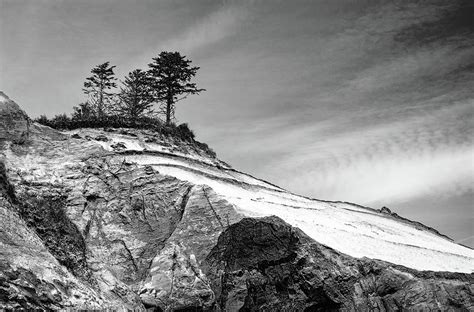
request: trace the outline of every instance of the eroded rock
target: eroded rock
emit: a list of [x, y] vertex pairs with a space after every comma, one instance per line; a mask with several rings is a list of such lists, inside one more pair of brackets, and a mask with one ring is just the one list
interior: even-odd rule
[[168, 309], [198, 309], [211, 310], [215, 302], [215, 296], [206, 275], [202, 271], [202, 266], [209, 251], [217, 242], [220, 233], [229, 226], [242, 218], [229, 203], [219, 198], [216, 193], [206, 186], [193, 186], [185, 198], [185, 204], [184, 213], [178, 225], [164, 247], [154, 258], [150, 270], [150, 274], [140, 292], [142, 300], [149, 306], [158, 307], [163, 310]]
[[[0, 309], [90, 309], [172, 311], [329, 311], [473, 310], [473, 275], [469, 274], [418, 271], [376, 260], [353, 258], [316, 242], [297, 229], [274, 217], [259, 219], [245, 218], [241, 208], [217, 191], [219, 187], [250, 189], [260, 186], [258, 196], [273, 189], [268, 184], [233, 170], [214, 156], [206, 146], [159, 136], [145, 130], [119, 129], [108, 132], [97, 129], [77, 129], [73, 135], [36, 124], [28, 125], [27, 118], [14, 103], [3, 97], [0, 109], [0, 209]], [[383, 213], [384, 217], [413, 224], [419, 229], [437, 235], [436, 231], [389, 213]], [[182, 177], [165, 174], [168, 168], [183, 169]], [[220, 183], [215, 189], [199, 183], [209, 178]], [[186, 181], [186, 175], [199, 175], [204, 180]], [[242, 203], [260, 203], [260, 196]], [[277, 187], [277, 195], [285, 192]]]
[[298, 229], [292, 227], [277, 217], [258, 219], [246, 218], [231, 226], [221, 234], [217, 244], [208, 255], [205, 271], [215, 293], [218, 307], [221, 311], [405, 311], [435, 311], [440, 309], [448, 311], [471, 310], [474, 306], [473, 274], [420, 272], [381, 261], [366, 259], [356, 259], [338, 252], [314, 241]]
[[30, 123], [29, 118], [27, 115], [18, 105], [2, 92], [0, 90], [0, 140], [9, 140], [16, 143], [24, 143], [29, 134], [29, 129]]
[[120, 306], [117, 302], [100, 294], [93, 286], [75, 276], [53, 256], [46, 246], [43, 240], [39, 238], [35, 231], [30, 228], [17, 212], [18, 208], [3, 191], [0, 196], [0, 308], [17, 310], [18, 309], [61, 309], [73, 307], [77, 309], [95, 309]]

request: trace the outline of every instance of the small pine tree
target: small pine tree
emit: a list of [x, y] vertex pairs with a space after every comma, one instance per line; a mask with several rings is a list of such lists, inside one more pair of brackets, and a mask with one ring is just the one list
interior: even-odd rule
[[83, 88], [84, 93], [89, 97], [89, 104], [94, 107], [99, 118], [103, 118], [114, 97], [114, 93], [110, 91], [116, 87], [114, 73], [113, 69], [117, 66], [110, 66], [108, 61], [104, 63], [99, 65], [91, 70], [92, 76], [87, 78]]
[[148, 74], [140, 69], [136, 69], [128, 74], [128, 75], [122, 83], [123, 85], [119, 94], [120, 102], [118, 111], [120, 115], [134, 122], [146, 113], [151, 111], [153, 105], [154, 99], [151, 88], [150, 89], [151, 80]]
[[161, 52], [158, 57], [153, 58], [153, 62], [149, 64], [149, 73], [152, 79], [151, 85], [154, 93], [155, 101], [162, 103], [162, 108], [166, 116], [166, 124], [170, 126], [171, 120], [174, 116], [176, 102], [185, 98], [190, 94], [197, 94], [206, 89], [198, 89], [195, 83], [190, 82], [195, 75], [199, 67], [190, 67], [191, 61], [184, 58], [186, 56], [181, 56], [179, 52]]

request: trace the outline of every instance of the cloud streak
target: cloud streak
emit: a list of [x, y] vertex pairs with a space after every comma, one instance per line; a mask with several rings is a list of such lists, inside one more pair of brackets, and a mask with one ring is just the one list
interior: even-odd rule
[[425, 196], [446, 197], [459, 195], [473, 191], [474, 166], [473, 161], [474, 152], [470, 135], [472, 128], [468, 117], [474, 103], [467, 101], [446, 108], [442, 108], [425, 116], [410, 117], [403, 120], [369, 126], [362, 126], [357, 130], [344, 131], [345, 124], [337, 125], [337, 120], [293, 129], [277, 136], [267, 135], [280, 125], [280, 120], [275, 120], [274, 124], [265, 130], [260, 127], [255, 128], [255, 133], [261, 133], [262, 137], [247, 144], [245, 149], [257, 154], [262, 153], [263, 157], [273, 157], [274, 161], [260, 170], [272, 173], [272, 178], [292, 190], [312, 194], [319, 198], [337, 200], [341, 199], [369, 205], [394, 204]]
[[147, 48], [143, 54], [128, 61], [127, 68], [139, 68], [150, 62], [152, 57], [156, 57], [157, 53], [164, 51], [178, 51], [185, 55], [197, 55], [201, 51], [209, 51], [209, 47], [235, 34], [247, 18], [249, 17], [250, 13], [245, 6], [229, 4], [230, 5], [222, 5], [212, 11], [205, 16], [197, 18], [195, 22], [190, 24], [189, 21], [185, 21], [190, 25], [178, 31], [172, 36], [157, 44], [156, 46]]
[[[473, 94], [468, 82], [473, 80], [473, 36], [457, 36], [465, 31], [462, 24], [454, 24], [446, 16], [457, 16], [458, 8], [454, 5], [434, 2], [427, 5], [382, 3], [370, 8], [339, 32], [325, 34], [312, 40], [309, 34], [305, 34], [306, 41], [294, 39], [310, 50], [317, 44], [317, 55], [302, 54], [299, 62], [291, 63], [295, 72], [287, 69], [282, 76], [288, 78], [278, 83], [282, 90], [276, 90], [268, 99], [239, 106], [241, 110], [251, 112], [253, 116], [246, 116], [249, 126], [244, 127], [228, 122], [218, 135], [227, 135], [225, 139], [238, 143], [240, 149], [232, 149], [231, 163], [245, 164], [248, 169], [291, 190], [319, 198], [337, 200], [343, 199], [369, 205], [396, 205], [421, 198], [462, 196], [471, 193], [474, 175], [472, 139]], [[270, 52], [258, 51], [265, 56], [258, 68], [271, 68], [284, 58], [293, 60], [293, 53], [273, 47]], [[450, 28], [449, 32], [432, 33], [429, 41], [415, 39], [427, 31], [425, 23], [436, 25], [437, 29]], [[218, 145], [224, 140], [215, 138]], [[452, 28], [460, 26], [459, 32]]]
[[188, 53], [194, 52], [195, 50], [217, 42], [235, 33], [248, 16], [249, 12], [242, 6], [222, 6], [222, 7], [200, 20], [180, 34], [173, 38], [160, 44], [157, 48], [158, 51], [164, 50], [181, 51]]

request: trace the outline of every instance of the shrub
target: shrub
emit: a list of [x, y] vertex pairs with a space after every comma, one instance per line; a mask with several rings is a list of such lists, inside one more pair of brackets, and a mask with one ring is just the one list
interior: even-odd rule
[[128, 128], [152, 130], [163, 135], [172, 136], [188, 142], [194, 142], [195, 134], [189, 127], [187, 123], [185, 123], [178, 125], [172, 124], [166, 125], [157, 118], [146, 117], [142, 117], [135, 119], [128, 119], [121, 116], [113, 115], [108, 115], [101, 118], [91, 115], [86, 118], [79, 117], [79, 115], [75, 115], [71, 118], [64, 114], [61, 114], [49, 119], [44, 115], [42, 115], [34, 121], [58, 130], [71, 130], [81, 128]]
[[216, 158], [217, 156], [214, 150], [211, 148], [205, 143], [199, 142], [200, 141], [195, 141], [195, 145], [202, 150], [204, 150], [207, 154], [213, 158]]
[[182, 137], [188, 138], [188, 140], [194, 140], [195, 136], [194, 132], [190, 129], [187, 123], [184, 123], [177, 126], [177, 130], [181, 138]]
[[35, 120], [37, 122], [41, 124], [46, 125], [49, 123], [50, 123], [50, 122], [46, 115], [40, 115], [40, 117]]
[[51, 120], [52, 124], [56, 125], [57, 128], [66, 128], [70, 125], [71, 121], [71, 119], [65, 114], [59, 114], [61, 115], [57, 115]]
[[57, 115], [50, 120], [44, 115], [42, 115], [34, 121], [58, 130], [71, 130], [81, 128], [102, 128], [110, 130], [110, 128], [121, 128], [144, 129], [151, 130], [157, 133], [167, 136], [177, 138], [183, 141], [189, 142], [200, 149], [204, 151], [210, 156], [215, 158], [216, 154], [207, 144], [196, 141], [194, 132], [189, 127], [187, 123], [177, 125], [172, 123], [168, 125], [164, 124], [160, 119], [145, 116], [135, 119], [128, 119], [122, 116], [114, 115], [106, 115], [100, 118], [91, 114], [83, 115], [75, 113], [71, 119], [65, 114]]

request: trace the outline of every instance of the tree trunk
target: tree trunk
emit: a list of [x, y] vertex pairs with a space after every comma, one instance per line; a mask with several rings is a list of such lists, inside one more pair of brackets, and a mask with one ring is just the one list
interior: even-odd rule
[[99, 97], [98, 112], [99, 118], [102, 118], [103, 116], [103, 88], [101, 85], [100, 90]]
[[166, 124], [167, 126], [171, 124], [171, 114], [172, 102], [172, 98], [168, 97], [167, 99], [166, 116]]

